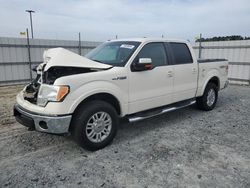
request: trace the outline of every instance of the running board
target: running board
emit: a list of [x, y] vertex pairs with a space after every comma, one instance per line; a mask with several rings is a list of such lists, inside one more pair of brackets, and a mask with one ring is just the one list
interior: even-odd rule
[[129, 115], [128, 118], [129, 122], [134, 122], [150, 118], [156, 116], [172, 111], [186, 107], [196, 103], [196, 101], [192, 99], [193, 100], [187, 100], [180, 102], [169, 105], [165, 107], [155, 109], [137, 113], [132, 115]]

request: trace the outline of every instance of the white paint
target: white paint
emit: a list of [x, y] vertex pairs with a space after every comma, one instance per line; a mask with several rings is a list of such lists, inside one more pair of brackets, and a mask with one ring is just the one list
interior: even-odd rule
[[44, 63], [46, 63], [45, 70], [43, 71], [47, 71], [50, 67], [56, 66], [75, 67], [91, 68], [100, 69], [106, 69], [112, 67], [111, 65], [104, 64], [93, 61], [77, 54], [63, 48], [52, 48], [54, 49], [50, 49], [44, 52]]

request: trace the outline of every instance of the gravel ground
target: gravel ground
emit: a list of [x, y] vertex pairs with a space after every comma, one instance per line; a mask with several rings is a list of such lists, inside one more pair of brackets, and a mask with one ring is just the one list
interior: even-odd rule
[[0, 86], [0, 125], [15, 123], [15, 119], [13, 118], [12, 111], [13, 105], [14, 105], [17, 92], [23, 89], [24, 85], [18, 85], [14, 86], [10, 86], [6, 87]]
[[[250, 88], [241, 86], [230, 86], [229, 88], [221, 92], [219, 98], [217, 106], [213, 111], [207, 112], [199, 111], [193, 106], [133, 124], [122, 123], [115, 139], [111, 145], [101, 150], [94, 152], [89, 152], [80, 148], [71, 140], [70, 136], [59, 136], [46, 134], [28, 130], [24, 127], [17, 123], [10, 123], [14, 120], [6, 121], [0, 125], [0, 187], [32, 187], [36, 186], [55, 187], [124, 187], [250, 187]], [[9, 104], [13, 104], [12, 98]]]

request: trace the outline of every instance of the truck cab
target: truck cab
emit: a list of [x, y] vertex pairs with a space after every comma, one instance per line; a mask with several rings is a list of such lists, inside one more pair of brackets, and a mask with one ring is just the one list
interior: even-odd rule
[[70, 133], [79, 145], [90, 150], [96, 150], [104, 147], [112, 141], [116, 133], [120, 118], [126, 118], [131, 122], [141, 120], [196, 103], [199, 108], [206, 111], [211, 110], [215, 107], [219, 91], [227, 86], [228, 62], [222, 59], [197, 60], [190, 44], [183, 40], [156, 39], [146, 38], [138, 38], [107, 41], [99, 46], [83, 57], [62, 48], [50, 49], [44, 52], [44, 62], [37, 67], [37, 78], [23, 89], [17, 96], [17, 103], [14, 108], [14, 115], [20, 123], [38, 131], [57, 134]]

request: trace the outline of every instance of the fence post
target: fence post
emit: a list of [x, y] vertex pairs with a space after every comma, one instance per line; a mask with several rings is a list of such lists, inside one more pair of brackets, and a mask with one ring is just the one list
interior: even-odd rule
[[79, 31], [79, 55], [81, 55], [81, 33]]
[[202, 35], [203, 34], [200, 34], [199, 43], [199, 54], [198, 55], [199, 59], [201, 59], [202, 47], [201, 43]]
[[32, 73], [31, 60], [30, 45], [29, 36], [28, 29], [26, 29], [26, 31], [27, 35], [26, 33], [27, 39], [27, 43], [28, 57], [29, 64], [30, 74], [30, 79], [32, 82]]

